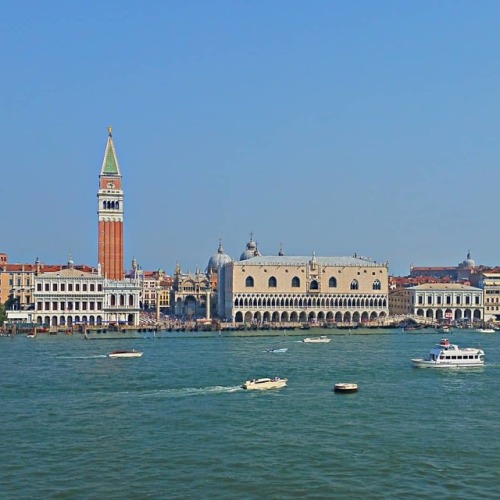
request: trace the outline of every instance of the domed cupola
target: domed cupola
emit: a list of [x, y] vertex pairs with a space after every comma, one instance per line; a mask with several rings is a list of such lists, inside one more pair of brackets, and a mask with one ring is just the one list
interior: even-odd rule
[[475, 261], [471, 258], [470, 250], [467, 255], [467, 258], [463, 261], [462, 266], [462, 267], [471, 268], [475, 267], [476, 265]]
[[252, 258], [256, 256], [260, 256], [260, 254], [257, 248], [257, 244], [256, 243], [253, 239], [253, 235], [251, 233], [250, 237], [250, 241], [247, 243], [246, 250], [241, 254], [240, 259], [240, 261], [247, 260]]
[[220, 239], [219, 241], [219, 245], [217, 253], [211, 256], [208, 263], [207, 269], [210, 273], [210, 271], [216, 271], [225, 264], [231, 262], [232, 259], [229, 255], [225, 254]]

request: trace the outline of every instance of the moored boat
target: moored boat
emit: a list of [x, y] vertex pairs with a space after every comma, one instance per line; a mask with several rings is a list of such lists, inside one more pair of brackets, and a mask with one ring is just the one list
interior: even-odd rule
[[495, 329], [491, 328], [481, 328], [476, 330], [478, 331], [476, 332], [483, 333], [495, 333]]
[[133, 350], [124, 350], [122, 351], [113, 351], [107, 355], [111, 358], [130, 358], [141, 357], [144, 353], [139, 351]]
[[450, 343], [448, 339], [442, 339], [440, 343], [430, 350], [429, 356], [425, 358], [416, 358], [411, 360], [414, 366], [418, 368], [455, 368], [478, 367], [484, 366], [485, 355], [483, 350], [478, 348], [462, 348], [455, 344]]
[[288, 379], [286, 378], [275, 377], [273, 378], [262, 378], [249, 380], [245, 382], [242, 386], [243, 389], [250, 390], [261, 390], [276, 389], [281, 388], [286, 386]]
[[308, 337], [303, 339], [303, 342], [306, 343], [328, 343], [332, 340], [326, 336], [322, 335], [323, 336], [315, 337]]
[[358, 385], [354, 383], [336, 383], [334, 386], [334, 392], [343, 393], [350, 393], [357, 392], [358, 390]]

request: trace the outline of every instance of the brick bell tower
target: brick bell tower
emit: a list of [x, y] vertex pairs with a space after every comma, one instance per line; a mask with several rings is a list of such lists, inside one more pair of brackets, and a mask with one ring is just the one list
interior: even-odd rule
[[112, 135], [112, 128], [109, 126], [107, 143], [99, 179], [98, 204], [98, 263], [104, 276], [109, 279], [116, 280], [123, 280], [124, 274], [123, 209], [123, 203], [124, 197], [122, 187], [122, 178], [117, 158]]

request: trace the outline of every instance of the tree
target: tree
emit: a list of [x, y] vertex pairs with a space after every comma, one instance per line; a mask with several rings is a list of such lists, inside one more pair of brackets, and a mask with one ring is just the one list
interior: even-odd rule
[[0, 303], [0, 325], [2, 325], [4, 321], [6, 321], [5, 307], [4, 305]]

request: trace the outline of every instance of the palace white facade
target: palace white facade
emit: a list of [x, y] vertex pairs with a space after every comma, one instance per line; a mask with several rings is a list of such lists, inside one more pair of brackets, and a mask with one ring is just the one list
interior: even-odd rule
[[33, 294], [35, 307], [34, 316], [35, 322], [41, 325], [56, 327], [71, 327], [78, 324], [100, 325], [117, 324], [139, 325], [140, 297], [141, 287], [139, 283], [133, 280], [126, 280], [118, 281], [105, 279], [100, 273], [88, 273], [73, 268], [71, 262], [69, 267], [57, 272], [41, 273], [35, 277], [35, 290]]
[[258, 255], [238, 261], [232, 261], [223, 265], [219, 272], [219, 297], [223, 299], [223, 304], [219, 303], [219, 314], [223, 313], [224, 318], [236, 322], [316, 322], [359, 323], [384, 319], [388, 314], [388, 265], [375, 262], [369, 259], [356, 256], [344, 257], [263, 256]]
[[391, 314], [411, 314], [439, 321], [446, 320], [460, 321], [465, 320], [479, 321], [483, 319], [483, 289], [457, 283], [434, 283], [399, 289], [392, 291], [389, 297]]

